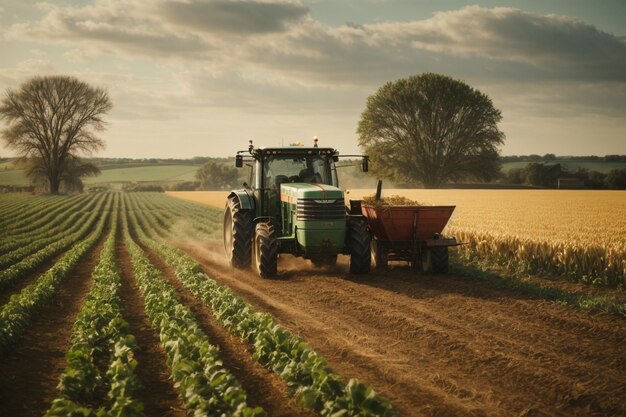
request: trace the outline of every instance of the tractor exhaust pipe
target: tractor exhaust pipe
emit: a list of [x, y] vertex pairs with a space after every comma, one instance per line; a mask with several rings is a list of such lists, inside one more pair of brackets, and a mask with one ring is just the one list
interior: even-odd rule
[[378, 201], [381, 199], [382, 189], [382, 179], [378, 179], [377, 184], [377, 188], [376, 193], [375, 200]]

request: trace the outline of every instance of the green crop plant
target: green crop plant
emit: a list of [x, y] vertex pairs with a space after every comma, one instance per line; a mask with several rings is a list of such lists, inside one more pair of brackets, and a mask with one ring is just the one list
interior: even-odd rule
[[94, 229], [85, 240], [76, 244], [69, 250], [48, 270], [33, 283], [25, 288], [18, 294], [14, 294], [0, 310], [0, 355], [4, 354], [14, 344], [16, 339], [26, 330], [35, 314], [54, 297], [61, 283], [89, 250], [94, 247], [102, 235], [111, 207], [110, 198], [103, 210], [97, 213], [99, 219]]
[[[134, 355], [136, 344], [121, 313], [121, 300], [118, 294], [121, 283], [120, 273], [115, 262], [115, 245], [118, 214], [117, 200], [113, 210], [110, 234], [100, 255], [99, 261], [93, 273], [94, 284], [74, 323], [71, 339], [71, 346], [66, 356], [67, 366], [60, 378], [58, 387], [59, 391], [45, 417], [58, 417], [71, 415], [92, 416], [111, 416], [138, 417], [143, 415], [143, 404], [134, 397], [141, 385], [134, 371], [137, 364]], [[108, 392], [108, 400], [98, 406], [93, 406], [97, 392]], [[101, 371], [96, 363], [109, 363], [106, 372]]]

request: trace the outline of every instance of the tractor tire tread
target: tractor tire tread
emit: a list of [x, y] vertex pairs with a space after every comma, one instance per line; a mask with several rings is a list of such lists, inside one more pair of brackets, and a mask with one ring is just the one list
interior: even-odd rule
[[255, 232], [255, 240], [258, 247], [257, 258], [257, 266], [258, 272], [261, 277], [272, 277], [277, 274], [278, 254], [278, 247], [276, 238], [275, 227], [271, 222], [261, 222], [256, 225]]
[[252, 237], [253, 227], [253, 220], [251, 212], [247, 210], [243, 210], [238, 199], [231, 197], [228, 201], [227, 206], [227, 210], [229, 210], [232, 217], [232, 246], [230, 256], [229, 255], [231, 266], [242, 269], [249, 268], [251, 264]]
[[365, 274], [370, 272], [371, 268], [371, 250], [370, 246], [371, 242], [371, 236], [365, 220], [359, 219], [351, 219], [348, 223], [350, 258], [350, 272], [353, 274]]
[[449, 255], [447, 246], [441, 246], [439, 247], [434, 247], [431, 249], [431, 253], [432, 269], [434, 273], [439, 274], [447, 274], [449, 270]]

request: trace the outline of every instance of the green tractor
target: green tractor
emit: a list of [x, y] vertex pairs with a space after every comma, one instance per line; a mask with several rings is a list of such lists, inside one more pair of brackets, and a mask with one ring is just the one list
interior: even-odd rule
[[[261, 277], [271, 277], [277, 275], [279, 254], [287, 253], [308, 259], [316, 266], [335, 266], [338, 254], [350, 255], [350, 272], [354, 274], [369, 273], [371, 264], [370, 233], [366, 220], [360, 212], [353, 213], [346, 209], [344, 194], [338, 187], [337, 163], [339, 155], [336, 149], [317, 147], [317, 139], [313, 147], [292, 146], [288, 147], [254, 148], [251, 140], [248, 151], [239, 151], [236, 156], [236, 167], [243, 167], [245, 162], [251, 168], [250, 184], [244, 183], [244, 188], [230, 192], [225, 208], [223, 236], [226, 255], [231, 265], [237, 268], [253, 267]], [[362, 160], [362, 171], [368, 171], [368, 161], [367, 156], [359, 156]]]

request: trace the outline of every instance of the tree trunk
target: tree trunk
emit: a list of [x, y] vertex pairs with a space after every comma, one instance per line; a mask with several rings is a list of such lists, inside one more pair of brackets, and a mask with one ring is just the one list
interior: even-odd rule
[[52, 173], [51, 173], [49, 177], [50, 189], [50, 193], [55, 195], [60, 193], [59, 192], [60, 181], [58, 173], [54, 172]]

